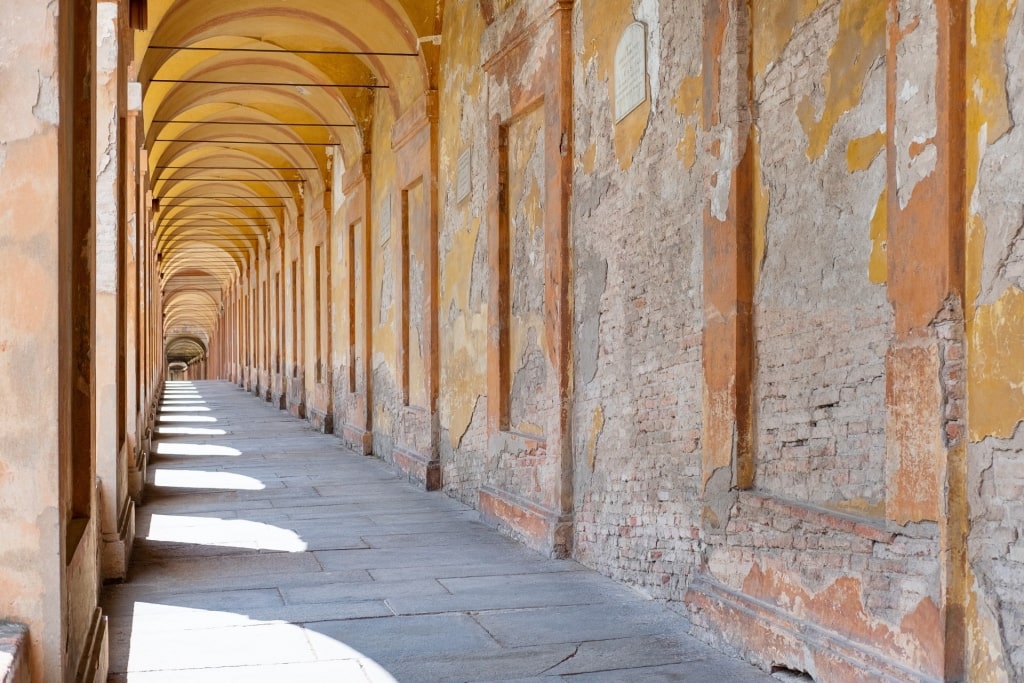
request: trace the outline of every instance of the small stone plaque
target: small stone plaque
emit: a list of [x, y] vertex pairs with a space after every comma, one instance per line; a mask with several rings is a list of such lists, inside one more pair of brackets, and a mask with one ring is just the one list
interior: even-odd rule
[[390, 240], [392, 224], [392, 206], [390, 194], [386, 196], [381, 205], [379, 215], [380, 237], [380, 244], [383, 246]]
[[472, 184], [471, 171], [471, 149], [467, 149], [458, 157], [457, 166], [456, 203], [461, 202], [469, 196]]
[[646, 26], [640, 22], [634, 22], [627, 27], [620, 39], [616, 52], [614, 66], [615, 90], [615, 122], [618, 123], [647, 99], [646, 77], [647, 65], [646, 42]]

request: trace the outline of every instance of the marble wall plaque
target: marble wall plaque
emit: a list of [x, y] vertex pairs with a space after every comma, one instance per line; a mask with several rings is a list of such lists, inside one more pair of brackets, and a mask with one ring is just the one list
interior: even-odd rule
[[627, 27], [620, 39], [616, 52], [614, 66], [615, 90], [615, 122], [617, 123], [643, 103], [647, 97], [646, 78], [647, 64], [645, 24], [635, 21]]

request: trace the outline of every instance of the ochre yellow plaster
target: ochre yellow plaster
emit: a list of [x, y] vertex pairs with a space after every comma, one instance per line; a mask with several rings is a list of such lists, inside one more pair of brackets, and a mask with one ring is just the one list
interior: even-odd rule
[[[981, 286], [986, 230], [983, 219], [977, 214], [968, 217], [966, 266], [967, 278], [966, 314], [967, 318], [969, 435], [974, 442], [989, 436], [1008, 438], [1024, 416], [1024, 293], [1015, 288], [1008, 288], [994, 303], [974, 308]], [[978, 0], [973, 3], [967, 52], [966, 171], [966, 196], [973, 194], [978, 182], [980, 165], [984, 147], [1004, 134], [1013, 125], [1007, 99], [1005, 49], [1009, 25], [1017, 6], [1017, 0]]]
[[968, 397], [971, 439], [977, 441], [989, 436], [1009, 438], [1019, 422], [1024, 419], [1024, 292], [1012, 286], [993, 304], [977, 307], [969, 333], [971, 353], [968, 358], [970, 380]]
[[857, 105], [863, 93], [865, 79], [870, 68], [886, 51], [886, 17], [887, 3], [876, 0], [843, 0], [840, 10], [838, 36], [829, 53], [828, 68], [824, 78], [825, 100], [824, 106], [819, 115], [810, 100], [806, 98], [799, 103], [797, 110], [798, 117], [808, 138], [807, 158], [813, 162], [822, 156], [835, 125], [842, 115]]
[[769, 65], [776, 60], [789, 41], [797, 24], [807, 19], [821, 5], [821, 0], [792, 0], [781, 2], [777, 0], [757, 0], [753, 5], [753, 52], [754, 74], [763, 75]]
[[698, 124], [703, 128], [704, 122], [702, 100], [704, 82], [703, 71], [695, 75], [685, 76], [681, 82], [673, 102], [679, 115], [686, 118], [695, 117]]
[[[474, 272], [474, 259], [482, 223], [481, 188], [475, 187], [469, 199], [458, 205], [442, 204], [444, 230], [452, 235], [440, 257], [441, 374], [440, 411], [442, 427], [446, 428], [451, 448], [458, 448], [472, 421], [480, 397], [487, 393], [487, 348], [488, 312], [486, 300], [477, 302], [476, 307], [471, 309], [471, 287], [487, 276], [486, 272]], [[441, 177], [454, 177], [456, 161], [465, 148], [466, 136], [472, 134], [467, 122], [484, 109], [483, 92], [483, 71], [479, 67], [481, 37], [486, 27], [478, 2], [448, 3], [445, 10], [441, 57], [441, 69], [446, 75], [440, 100], [439, 134]], [[473, 168], [474, 185], [480, 184], [485, 168]]]
[[869, 260], [868, 273], [869, 281], [874, 284], [884, 284], [888, 277], [888, 264], [886, 248], [887, 236], [887, 207], [888, 198], [887, 189], [883, 189], [872, 215], [870, 223], [869, 237], [872, 243], [872, 248]]
[[596, 59], [598, 78], [610, 84], [613, 69], [615, 52], [622, 33], [627, 26], [634, 21], [632, 10], [632, 0], [582, 0], [579, 5], [583, 23], [583, 48], [582, 61], [585, 66]]
[[770, 206], [770, 193], [763, 176], [760, 159], [760, 130], [754, 125], [750, 140], [752, 157], [753, 183], [754, 190], [752, 211], [753, 217], [753, 268], [754, 286], [758, 281], [766, 249], [767, 233], [767, 228]]
[[878, 130], [866, 136], [850, 140], [847, 146], [847, 167], [850, 173], [867, 170], [884, 148], [887, 136], [884, 130]]
[[[401, 204], [396, 187], [397, 181], [396, 155], [391, 151], [391, 130], [394, 123], [394, 113], [387, 102], [381, 98], [376, 105], [373, 132], [373, 149], [372, 164], [373, 198], [370, 236], [373, 256], [372, 263], [372, 318], [374, 322], [373, 347], [374, 367], [382, 360], [387, 366], [392, 377], [397, 379], [397, 358], [398, 350], [396, 322], [396, 295], [395, 284], [399, 275]], [[390, 202], [391, 226], [384, 227], [380, 213], [386, 202]], [[389, 262], [390, 280], [382, 285], [386, 258]], [[390, 297], [391, 305], [381, 311], [382, 295]], [[390, 238], [382, 244], [382, 234], [390, 230]]]
[[588, 439], [587, 450], [587, 459], [590, 470], [594, 469], [596, 458], [596, 450], [597, 442], [604, 425], [604, 419], [603, 406], [599, 405], [594, 410], [590, 435]]
[[968, 129], [979, 131], [983, 122], [986, 126], [986, 142], [992, 143], [1004, 134], [1013, 124], [1007, 100], [1005, 51], [1008, 29], [1017, 5], [1017, 0], [973, 0], [971, 4], [973, 12], [967, 49], [969, 70], [967, 92], [973, 94], [972, 101], [973, 107], [968, 108]]
[[683, 163], [684, 167], [688, 170], [692, 169], [696, 162], [696, 127], [692, 122], [688, 122], [684, 134], [676, 148], [677, 155]]
[[884, 519], [886, 505], [884, 500], [878, 501], [874, 501], [863, 498], [858, 498], [847, 500], [839, 501], [824, 505], [824, 507], [841, 512], [876, 519]]
[[968, 563], [966, 581], [968, 587], [965, 612], [968, 616], [966, 627], [967, 653], [967, 680], [977, 683], [1009, 683], [1008, 668], [1001, 646], [1000, 625], [988, 608], [979, 604], [978, 594], [979, 590], [978, 583], [970, 565]]
[[465, 311], [446, 326], [445, 333], [450, 337], [452, 350], [444, 368], [444, 380], [446, 390], [441, 399], [448, 417], [449, 438], [452, 447], [456, 449], [471, 422], [478, 398], [485, 393], [487, 380], [486, 351], [476, 351], [485, 347], [488, 324], [486, 304], [481, 304], [478, 310], [471, 312]]

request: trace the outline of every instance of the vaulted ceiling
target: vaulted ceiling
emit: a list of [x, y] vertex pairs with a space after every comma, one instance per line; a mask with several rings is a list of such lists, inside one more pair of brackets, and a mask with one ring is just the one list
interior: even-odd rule
[[318, 194], [328, 186], [336, 163], [350, 169], [367, 150], [374, 107], [386, 103], [397, 115], [435, 84], [438, 49], [434, 37], [440, 33], [444, 0], [148, 0], [146, 30], [136, 31], [134, 50], [143, 97], [144, 139], [155, 206], [155, 243], [164, 296], [165, 335], [169, 341], [184, 337], [182, 356], [200, 348], [192, 340], [210, 341], [225, 289], [248, 268], [268, 241], [279, 236], [288, 210], [301, 202], [304, 193]]

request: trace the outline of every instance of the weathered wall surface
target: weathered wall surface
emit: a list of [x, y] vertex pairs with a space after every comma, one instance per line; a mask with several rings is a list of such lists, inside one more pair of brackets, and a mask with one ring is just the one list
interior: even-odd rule
[[[442, 484], [446, 492], [474, 506], [477, 501], [487, 449], [487, 295], [491, 278], [487, 261], [487, 232], [483, 226], [486, 208], [487, 143], [476, 133], [486, 128], [486, 92], [480, 63], [480, 40], [486, 24], [478, 2], [455, 2], [446, 7], [442, 41], [442, 79], [440, 87], [439, 149], [440, 205], [439, 249], [440, 271], [439, 305], [441, 390], [439, 407]], [[468, 164], [467, 186], [459, 190], [459, 159]]]
[[[574, 22], [575, 67], [574, 72], [575, 171], [573, 193], [575, 400], [573, 411], [577, 557], [615, 578], [631, 581], [662, 597], [680, 597], [699, 558], [700, 431], [702, 410], [701, 351], [701, 214], [704, 186], [695, 137], [696, 116], [679, 115], [692, 104], [684, 84], [701, 74], [701, 8], [693, 3], [678, 1], [589, 0], [577, 3]], [[615, 124], [614, 55], [624, 28], [636, 20], [646, 24], [648, 51], [647, 102]]]
[[399, 386], [397, 329], [396, 280], [399, 254], [395, 244], [400, 242], [397, 224], [401, 213], [396, 208], [396, 172], [394, 155], [391, 150], [390, 132], [395, 119], [390, 103], [383, 98], [377, 98], [375, 102], [371, 147], [372, 153], [371, 214], [369, 242], [372, 255], [370, 275], [371, 311], [373, 330], [372, 364], [373, 404], [373, 453], [388, 461], [392, 460], [400, 417], [402, 399]]
[[2, 32], [6, 47], [0, 54], [0, 88], [4, 93], [0, 107], [0, 184], [21, 201], [4, 203], [0, 211], [0, 242], [11, 265], [0, 276], [0, 388], [9, 399], [0, 423], [0, 441], [5, 445], [0, 471], [0, 532], [5, 549], [0, 564], [0, 612], [4, 618], [21, 621], [29, 626], [31, 670], [55, 679], [61, 677], [64, 650], [61, 547], [62, 539], [59, 457], [62, 444], [58, 432], [61, 389], [58, 372], [60, 330], [58, 278], [59, 198], [58, 144], [59, 102], [57, 8], [26, 0], [19, 0], [4, 10], [8, 17], [17, 17], [19, 22], [5, 21]]
[[1020, 532], [1024, 511], [1024, 403], [1021, 380], [1024, 375], [1024, 255], [1024, 130], [1018, 123], [1024, 119], [1024, 5], [1017, 2], [977, 2], [973, 6], [967, 54], [967, 191], [969, 199], [967, 267], [968, 339], [968, 414], [969, 418], [968, 479], [971, 515], [969, 546], [970, 577], [973, 594], [969, 646], [972, 680], [1018, 680], [1024, 677], [1024, 543]]
[[755, 234], [756, 465], [755, 484], [758, 489], [822, 505], [880, 514], [884, 502], [885, 356], [892, 326], [892, 312], [886, 297], [884, 272], [871, 274], [872, 228], [885, 218], [879, 199], [885, 187], [885, 76], [886, 8], [881, 2], [823, 2], [806, 17], [784, 15], [774, 3], [755, 3], [753, 36], [756, 139], [760, 143]]

